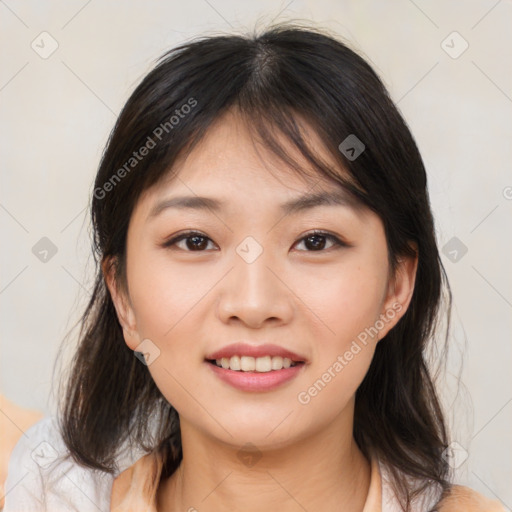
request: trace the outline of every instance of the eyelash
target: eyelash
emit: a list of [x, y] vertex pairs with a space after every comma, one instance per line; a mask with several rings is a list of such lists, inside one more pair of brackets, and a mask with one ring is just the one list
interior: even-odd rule
[[[303, 252], [324, 252], [334, 248], [349, 247], [349, 244], [341, 240], [336, 236], [327, 232], [318, 230], [314, 230], [301, 237], [297, 242], [301, 242], [312, 236], [319, 236], [331, 241], [333, 245], [327, 249], [321, 249], [317, 251], [312, 250], [300, 251]], [[202, 233], [197, 231], [187, 231], [176, 236], [166, 241], [162, 245], [163, 248], [171, 248], [176, 245], [180, 241], [195, 237], [200, 237], [213, 242], [211, 239]], [[182, 249], [186, 252], [205, 252], [205, 250], [199, 250], [195, 251], [186, 249]]]

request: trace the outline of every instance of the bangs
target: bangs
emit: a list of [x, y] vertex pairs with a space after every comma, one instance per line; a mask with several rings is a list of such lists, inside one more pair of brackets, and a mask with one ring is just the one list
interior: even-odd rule
[[183, 148], [173, 144], [172, 158], [167, 159], [167, 169], [154, 176], [152, 183], [145, 184], [147, 188], [154, 186], [166, 179], [172, 179], [178, 175], [176, 170], [208, 135], [216, 125], [224, 122], [228, 116], [233, 115], [247, 130], [251, 137], [255, 152], [268, 171], [272, 174], [272, 169], [269, 163], [284, 164], [286, 170], [295, 172], [314, 188], [328, 182], [343, 189], [352, 207], [358, 209], [371, 206], [367, 194], [362, 188], [346, 163], [342, 154], [336, 147], [334, 150], [325, 143], [326, 138], [318, 126], [312, 124], [316, 121], [309, 122], [300, 114], [289, 109], [271, 110], [266, 104], [246, 106], [238, 100], [216, 119], [212, 119], [208, 124], [202, 122], [200, 129], [184, 142]]

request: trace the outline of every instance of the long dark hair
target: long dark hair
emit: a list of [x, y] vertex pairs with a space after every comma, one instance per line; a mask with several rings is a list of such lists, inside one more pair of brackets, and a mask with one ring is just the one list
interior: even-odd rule
[[[173, 171], [172, 166], [178, 156], [192, 149], [208, 130], [209, 126], [229, 109], [236, 109], [263, 143], [298, 172], [306, 173], [277, 142], [276, 132], [285, 136], [320, 174], [335, 180], [383, 219], [392, 270], [401, 255], [418, 255], [418, 265], [414, 292], [407, 312], [378, 345], [368, 372], [356, 394], [354, 437], [365, 456], [377, 456], [388, 465], [405, 511], [413, 498], [433, 483], [445, 490], [449, 487], [447, 464], [441, 454], [448, 444], [444, 418], [429, 370], [428, 348], [433, 339], [444, 289], [449, 290], [436, 244], [434, 226], [427, 191], [426, 172], [415, 141], [380, 79], [364, 59], [336, 38], [316, 30], [292, 25], [271, 27], [258, 36], [227, 35], [203, 37], [168, 51], [134, 91], [120, 114], [106, 146], [96, 178], [91, 203], [97, 273], [94, 289], [81, 322], [79, 343], [67, 380], [59, 418], [63, 438], [74, 460], [89, 467], [115, 473], [118, 450], [125, 441], [148, 451], [161, 450], [166, 454], [162, 479], [173, 473], [182, 458], [178, 413], [159, 391], [145, 365], [141, 364], [126, 344], [100, 265], [112, 260], [116, 278], [121, 285], [125, 282], [125, 258], [127, 227], [135, 205], [142, 192]], [[316, 131], [339, 166], [335, 168], [322, 161], [308, 143], [299, 119]], [[356, 159], [339, 145], [350, 136], [356, 136], [366, 147]]]

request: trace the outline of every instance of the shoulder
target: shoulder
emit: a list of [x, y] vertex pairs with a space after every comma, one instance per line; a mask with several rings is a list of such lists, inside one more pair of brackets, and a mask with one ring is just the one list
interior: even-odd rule
[[438, 505], [438, 512], [505, 512], [505, 509], [499, 501], [490, 499], [467, 487], [454, 484]]
[[0, 410], [3, 414], [0, 414], [0, 511], [4, 505], [5, 488], [4, 487], [7, 474], [7, 469], [10, 456], [14, 447], [19, 440], [23, 433], [27, 429], [42, 418], [43, 414], [39, 411], [23, 407], [9, 400], [0, 392]]
[[[444, 494], [439, 484], [433, 484], [425, 489], [422, 493], [413, 498], [411, 505], [411, 510], [415, 512], [430, 510], [437, 512], [506, 512], [506, 510], [499, 501], [490, 499], [479, 493], [467, 487], [459, 485], [452, 485]], [[382, 512], [394, 512], [402, 509], [393, 487], [390, 476], [388, 466], [379, 460], [379, 470], [382, 480]], [[415, 487], [420, 483], [408, 477], [406, 480]]]
[[163, 463], [163, 455], [159, 452], [152, 452], [146, 454], [140, 458], [133, 464], [122, 472], [115, 480], [112, 488], [111, 509], [116, 512], [126, 512], [134, 510], [144, 510], [150, 512], [156, 512], [156, 497], [158, 490]]
[[90, 510], [93, 503], [99, 510], [108, 510], [113, 478], [110, 474], [84, 467], [73, 461], [61, 436], [56, 419], [52, 417], [45, 417], [23, 433], [13, 450], [9, 462], [5, 490], [6, 494], [4, 512], [12, 512], [22, 510], [29, 512], [50, 511], [54, 512], [83, 511]]

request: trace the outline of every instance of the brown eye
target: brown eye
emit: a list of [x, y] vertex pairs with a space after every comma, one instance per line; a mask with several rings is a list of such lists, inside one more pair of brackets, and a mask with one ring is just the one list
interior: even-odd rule
[[187, 248], [191, 250], [205, 250], [208, 245], [208, 240], [206, 237], [200, 236], [192, 236], [184, 239], [186, 243]]
[[187, 233], [183, 233], [179, 235], [164, 243], [163, 246], [167, 248], [176, 247], [182, 250], [190, 252], [202, 252], [208, 248], [208, 243], [210, 242], [214, 243], [209, 238], [202, 234], [198, 232], [189, 232]]
[[304, 244], [306, 248], [306, 252], [319, 252], [334, 247], [345, 246], [347, 245], [333, 235], [328, 233], [320, 232], [314, 232], [309, 234], [302, 238], [299, 242]]
[[315, 250], [321, 250], [325, 248], [327, 242], [327, 238], [321, 235], [310, 235], [312, 236], [308, 236], [305, 240], [305, 245], [308, 249]]

